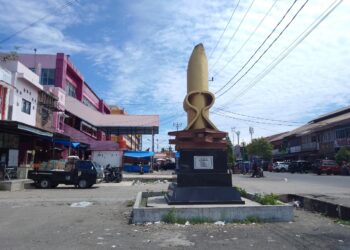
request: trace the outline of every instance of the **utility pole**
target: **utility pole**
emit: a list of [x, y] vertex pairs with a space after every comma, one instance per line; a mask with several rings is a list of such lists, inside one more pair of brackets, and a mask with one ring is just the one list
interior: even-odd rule
[[237, 138], [238, 144], [239, 145], [240, 145], [239, 141], [240, 137], [240, 131], [236, 131]]
[[232, 137], [232, 143], [234, 147], [234, 139], [235, 127], [231, 127]]
[[174, 122], [173, 125], [175, 127], [176, 127], [177, 132], [182, 125], [182, 123], [176, 122]]
[[252, 138], [254, 137], [252, 137], [254, 132], [254, 128], [253, 127], [249, 127], [249, 132], [251, 136], [251, 141], [252, 143]]

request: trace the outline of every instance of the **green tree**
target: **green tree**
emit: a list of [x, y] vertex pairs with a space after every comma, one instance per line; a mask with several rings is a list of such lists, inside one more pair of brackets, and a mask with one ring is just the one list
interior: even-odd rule
[[235, 157], [233, 151], [233, 146], [231, 141], [228, 135], [226, 138], [226, 139], [228, 147], [227, 148], [227, 161], [229, 164], [233, 164], [235, 160]]
[[350, 149], [346, 147], [342, 147], [342, 149], [341, 147], [337, 153], [336, 152], [335, 158], [337, 162], [337, 163], [341, 165], [343, 161], [350, 162]]
[[[17, 60], [18, 58], [17, 49], [18, 51], [19, 47], [15, 47], [14, 50], [15, 51], [11, 51], [7, 53], [4, 53], [0, 54], [0, 61], [3, 62]], [[1, 50], [1, 46], [0, 48]]]
[[251, 143], [246, 146], [246, 148], [247, 152], [250, 157], [255, 156], [260, 157], [265, 160], [271, 160], [272, 156], [272, 148], [273, 148], [270, 142], [269, 142], [264, 138], [259, 138], [257, 139], [253, 139]]

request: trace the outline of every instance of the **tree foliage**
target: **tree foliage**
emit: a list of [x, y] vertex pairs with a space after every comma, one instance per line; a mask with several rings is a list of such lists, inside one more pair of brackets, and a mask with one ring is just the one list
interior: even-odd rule
[[235, 160], [234, 154], [233, 151], [233, 145], [228, 135], [226, 138], [226, 139], [228, 147], [227, 148], [227, 162], [231, 164], [233, 164]]
[[[18, 60], [18, 56], [17, 51], [19, 48], [20, 47], [16, 47], [15, 46], [14, 51], [11, 51], [7, 53], [1, 53], [0, 56], [0, 61], [2, 62], [13, 61]], [[1, 50], [1, 46], [0, 48]]]
[[246, 146], [247, 152], [250, 157], [259, 157], [266, 160], [271, 160], [272, 156], [272, 148], [273, 148], [270, 142], [269, 142], [264, 138], [259, 138], [257, 139], [253, 139], [251, 143]]
[[350, 162], [350, 149], [346, 147], [342, 147], [342, 149], [341, 147], [337, 153], [336, 152], [335, 158], [338, 164], [342, 164], [343, 161]]

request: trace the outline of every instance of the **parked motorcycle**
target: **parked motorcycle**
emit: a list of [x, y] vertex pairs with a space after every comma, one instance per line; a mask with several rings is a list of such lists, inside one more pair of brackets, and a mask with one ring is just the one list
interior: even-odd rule
[[109, 163], [105, 168], [104, 171], [104, 181], [108, 183], [109, 182], [116, 182], [118, 183], [122, 181], [122, 173], [120, 168], [116, 167], [111, 167]]

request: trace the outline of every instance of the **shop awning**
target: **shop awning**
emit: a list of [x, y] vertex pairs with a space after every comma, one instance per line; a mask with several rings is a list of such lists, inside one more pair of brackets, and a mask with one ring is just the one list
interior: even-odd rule
[[125, 151], [124, 154], [124, 156], [134, 158], [143, 158], [150, 157], [154, 156], [154, 152], [144, 151]]
[[37, 137], [44, 138], [51, 140], [53, 136], [53, 133], [45, 130], [16, 121], [12, 121], [2, 120], [0, 122], [0, 132], [3, 132], [13, 134], [24, 135]]
[[65, 146], [69, 146], [74, 148], [78, 148], [80, 146], [80, 142], [73, 142], [65, 140], [58, 139], [54, 139], [53, 142], [57, 144], [60, 144]]

